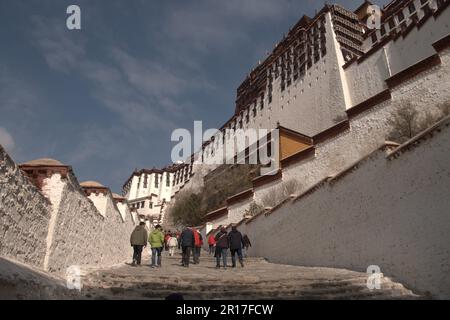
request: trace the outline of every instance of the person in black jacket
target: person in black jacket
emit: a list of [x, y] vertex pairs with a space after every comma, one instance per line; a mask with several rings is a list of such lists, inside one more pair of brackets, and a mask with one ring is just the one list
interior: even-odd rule
[[189, 267], [190, 253], [193, 248], [195, 243], [194, 234], [191, 228], [186, 227], [182, 232], [180, 236], [180, 240], [182, 249], [182, 265], [185, 267]]
[[225, 270], [227, 267], [227, 255], [229, 246], [229, 242], [226, 229], [221, 227], [221, 231], [217, 234], [215, 238], [216, 242], [216, 248], [215, 252], [216, 262], [216, 268], [220, 268], [220, 259], [222, 256], [223, 262], [223, 266]]
[[234, 225], [232, 226], [232, 230], [228, 235], [232, 260], [232, 267], [235, 268], [236, 266], [236, 252], [238, 255], [239, 261], [242, 267], [244, 267], [242, 252], [242, 249], [245, 244], [243, 238], [242, 234], [238, 231], [236, 226]]
[[249, 247], [251, 247], [251, 243], [249, 238], [246, 233], [245, 235], [244, 233], [243, 238], [245, 253], [245, 257], [247, 257], [248, 253]]

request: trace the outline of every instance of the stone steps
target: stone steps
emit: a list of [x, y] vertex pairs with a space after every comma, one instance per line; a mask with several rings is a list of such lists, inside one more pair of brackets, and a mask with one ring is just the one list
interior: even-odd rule
[[175, 292], [182, 293], [186, 299], [226, 299], [230, 300], [241, 299], [341, 299], [414, 299], [421, 298], [385, 276], [382, 281], [382, 288], [378, 290], [369, 290], [366, 285], [367, 274], [340, 269], [320, 268], [311, 268], [272, 264], [261, 258], [250, 258], [245, 260], [245, 268], [214, 269], [215, 260], [210, 256], [201, 257], [199, 265], [193, 265], [189, 268], [181, 268], [180, 263], [180, 256], [173, 257], [163, 257], [163, 267], [159, 269], [153, 269], [146, 266], [137, 267], [123, 266], [107, 270], [99, 270], [87, 272], [84, 281], [83, 298], [98, 299], [163, 299], [170, 294]]

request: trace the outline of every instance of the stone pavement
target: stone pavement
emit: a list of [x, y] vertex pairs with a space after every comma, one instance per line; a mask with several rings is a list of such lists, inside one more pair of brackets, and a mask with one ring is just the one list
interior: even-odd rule
[[[141, 267], [135, 267], [128, 265], [121, 265], [108, 269], [85, 270], [83, 278], [83, 289], [81, 293], [81, 298], [86, 299], [163, 299], [171, 293], [181, 293], [187, 299], [419, 299], [420, 297], [386, 277], [382, 278], [381, 290], [369, 290], [366, 285], [367, 275], [363, 273], [340, 269], [303, 267], [275, 264], [270, 263], [260, 258], [249, 258], [245, 260], [245, 267], [222, 269], [215, 269], [214, 259], [203, 252], [199, 265], [191, 265], [188, 269], [180, 266], [181, 256], [169, 257], [164, 252], [163, 257], [163, 266], [159, 269], [150, 268], [147, 260]], [[229, 265], [231, 260], [229, 256]]]

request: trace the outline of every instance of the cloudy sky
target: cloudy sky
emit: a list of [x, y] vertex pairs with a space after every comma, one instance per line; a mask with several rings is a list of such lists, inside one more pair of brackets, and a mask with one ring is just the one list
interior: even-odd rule
[[[79, 180], [97, 180], [118, 192], [124, 182], [135, 168], [164, 166], [170, 163], [170, 152], [174, 144], [170, 140], [171, 132], [177, 128], [192, 129], [194, 120], [202, 120], [204, 128], [219, 128], [233, 113], [236, 88], [258, 61], [264, 57], [303, 14], [312, 15], [323, 6], [324, 1], [298, 0], [90, 0], [83, 1], [44, 0], [0, 0], [0, 142], [18, 163], [42, 157], [52, 157], [72, 166]], [[71, 4], [80, 5], [82, 15], [82, 31], [69, 31], [66, 27], [66, 8]], [[336, 0], [349, 9], [355, 9], [363, 0]]]

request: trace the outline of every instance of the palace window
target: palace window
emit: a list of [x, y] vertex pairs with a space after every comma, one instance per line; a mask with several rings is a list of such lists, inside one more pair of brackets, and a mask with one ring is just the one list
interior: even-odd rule
[[384, 36], [386, 32], [385, 25], [382, 25], [380, 28], [380, 33], [382, 37]]
[[253, 113], [253, 117], [256, 117], [257, 113], [257, 110], [255, 105], [252, 110]]
[[423, 7], [423, 9], [425, 16], [427, 16], [431, 14], [432, 12], [432, 11], [428, 3]]
[[148, 176], [146, 175], [144, 175], [144, 186], [142, 187], [147, 188], [148, 184]]
[[158, 188], [159, 187], [159, 183], [158, 174], [155, 174], [155, 188]]
[[152, 209], [153, 207], [153, 203], [151, 202], [149, 202], [149, 208]]
[[399, 21], [400, 22], [404, 20], [405, 18], [403, 11], [400, 11], [397, 16]]
[[416, 8], [414, 2], [411, 2], [408, 7], [410, 15], [411, 13], [412, 15], [415, 11], [416, 13]]
[[267, 144], [267, 156], [270, 157], [272, 156], [272, 144], [273, 143], [269, 142]]
[[376, 32], [373, 32], [371, 37], [372, 41], [372, 45], [373, 44], [377, 42], [377, 37]]
[[141, 208], [144, 208], [145, 204], [145, 201], [142, 201], [141, 204]]
[[249, 111], [248, 111], [245, 117], [246, 124], [247, 123], [249, 123]]
[[169, 172], [166, 172], [166, 187], [169, 187], [170, 185], [170, 176]]
[[390, 19], [388, 23], [390, 30], [394, 29], [395, 27], [395, 23], [394, 19]]

